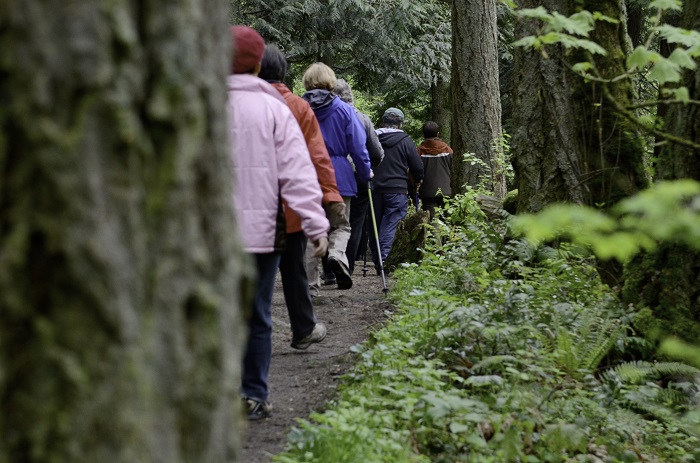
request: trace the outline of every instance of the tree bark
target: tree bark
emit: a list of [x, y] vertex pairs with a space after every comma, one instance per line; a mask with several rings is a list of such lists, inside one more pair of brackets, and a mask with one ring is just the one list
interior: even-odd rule
[[[644, 171], [643, 150], [638, 132], [618, 113], [611, 99], [623, 107], [632, 100], [632, 89], [629, 80], [606, 84], [586, 82], [570, 70], [571, 65], [586, 58], [580, 53], [566, 54], [556, 47], [549, 47], [547, 59], [535, 51], [522, 49], [516, 50], [516, 84], [514, 118], [513, 150], [516, 155], [516, 172], [519, 191], [518, 211], [536, 211], [553, 202], [564, 201], [606, 208], [647, 186], [649, 181]], [[620, 19], [619, 24], [597, 23], [591, 38], [608, 51], [606, 56], [596, 56], [593, 61], [601, 77], [608, 79], [624, 73], [624, 61], [629, 44], [624, 25], [625, 12], [623, 1], [608, 2], [588, 0], [583, 7], [590, 11], [599, 11], [611, 17]], [[575, 12], [576, 1], [548, 0], [543, 6], [567, 16]], [[535, 21], [521, 20], [516, 27], [517, 38], [536, 33], [539, 26]], [[524, 0], [522, 7], [535, 7], [543, 3], [530, 0]]]
[[[453, 0], [452, 5], [452, 78], [451, 82], [453, 109], [451, 142], [456, 155], [452, 171], [452, 187], [454, 192], [463, 192], [466, 186], [477, 186], [482, 183], [500, 199], [506, 196], [506, 184], [502, 166], [498, 162], [494, 147], [501, 134], [501, 115], [498, 67], [496, 0], [489, 0], [481, 2]], [[475, 153], [476, 157], [482, 161], [484, 165], [467, 165], [461, 160], [464, 153]]]
[[240, 311], [250, 296], [248, 263], [235, 237], [225, 109], [225, 78], [230, 61], [226, 2], [215, 1], [77, 1], [5, 2], [0, 6], [0, 236], [0, 462], [236, 462], [241, 427], [237, 389], [244, 328]]
[[[546, 47], [547, 56], [533, 50], [517, 49], [515, 55], [516, 59], [512, 148], [518, 189], [518, 211], [535, 212], [554, 202], [568, 202], [606, 208], [648, 186], [649, 180], [645, 172], [644, 151], [639, 133], [617, 110], [632, 102], [633, 93], [630, 80], [608, 83], [588, 82], [571, 71], [571, 65], [590, 58], [581, 52], [566, 52], [558, 45]], [[597, 22], [590, 38], [607, 50], [607, 56], [596, 55], [592, 60], [600, 77], [608, 80], [625, 72], [625, 57], [629, 49], [623, 1], [587, 0], [581, 7], [589, 11], [598, 11], [620, 20], [618, 24]], [[523, 0], [521, 6], [528, 8], [541, 6], [567, 16], [577, 11], [578, 3], [573, 0]], [[602, 278], [612, 286], [621, 284], [621, 267], [601, 261], [600, 268]], [[531, 20], [520, 20], [516, 26], [516, 38], [536, 34], [541, 25]]]
[[430, 114], [430, 119], [438, 124], [440, 132], [440, 138], [444, 140], [449, 144], [451, 143], [451, 108], [449, 98], [449, 84], [442, 79], [438, 77], [437, 81], [432, 83], [430, 90], [431, 95]]
[[[628, 266], [623, 296], [626, 301], [644, 309], [638, 317], [639, 327], [652, 336], [676, 335], [696, 345], [700, 336], [700, 253], [685, 246], [674, 244], [662, 244], [657, 250], [638, 257]], [[700, 151], [668, 142], [663, 147], [657, 162], [657, 176], [658, 180], [692, 179], [700, 181]], [[673, 135], [700, 143], [700, 112], [697, 105], [669, 105], [665, 118], [665, 130]], [[686, 29], [700, 30], [700, 3], [686, 1], [680, 25]], [[700, 68], [685, 73], [682, 84], [688, 88], [691, 99], [700, 100]]]

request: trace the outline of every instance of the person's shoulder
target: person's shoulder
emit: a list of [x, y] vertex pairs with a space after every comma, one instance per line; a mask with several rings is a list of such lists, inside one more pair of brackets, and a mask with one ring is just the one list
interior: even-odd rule
[[333, 103], [339, 111], [348, 116], [353, 116], [353, 118], [356, 113], [354, 107], [347, 103], [343, 101], [338, 97], [336, 97], [333, 101]]

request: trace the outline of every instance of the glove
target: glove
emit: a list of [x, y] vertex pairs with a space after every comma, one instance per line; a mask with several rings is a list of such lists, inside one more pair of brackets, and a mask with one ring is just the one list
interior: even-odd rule
[[314, 257], [319, 258], [323, 257], [327, 253], [328, 247], [328, 237], [322, 237], [317, 240], [313, 242], [314, 246]]
[[336, 228], [348, 222], [345, 215], [346, 206], [344, 202], [332, 202], [327, 205], [326, 209], [326, 213], [329, 221], [332, 228]]

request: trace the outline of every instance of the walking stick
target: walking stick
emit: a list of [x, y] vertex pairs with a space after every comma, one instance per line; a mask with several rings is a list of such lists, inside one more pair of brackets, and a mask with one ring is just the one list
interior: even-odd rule
[[364, 241], [363, 246], [363, 267], [362, 271], [363, 273], [363, 277], [366, 277], [368, 272], [367, 259], [367, 250], [369, 243], [369, 234], [367, 230], [368, 226], [368, 218], [367, 216], [369, 212], [368, 210], [365, 215], [365, 220], [363, 226], [365, 230], [367, 237]]
[[383, 291], [385, 294], [388, 293], [384, 271], [383, 262], [381, 255], [380, 245], [379, 240], [377, 228], [376, 219], [373, 204], [372, 193], [373, 187], [370, 179], [368, 182], [368, 190], [370, 210], [374, 234], [376, 240], [377, 250], [378, 254], [379, 254], [378, 258], [383, 287]]

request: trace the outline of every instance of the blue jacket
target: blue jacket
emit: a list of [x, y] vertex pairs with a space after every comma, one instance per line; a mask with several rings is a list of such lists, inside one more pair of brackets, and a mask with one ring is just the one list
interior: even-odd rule
[[334, 167], [338, 189], [341, 195], [345, 197], [351, 197], [356, 195], [358, 191], [354, 172], [351, 164], [347, 157], [349, 154], [356, 169], [358, 180], [362, 182], [369, 180], [370, 170], [369, 154], [366, 148], [366, 132], [362, 123], [356, 115], [354, 108], [329, 91], [321, 89], [314, 89], [304, 94], [302, 98], [308, 101], [318, 120], [327, 149]]

